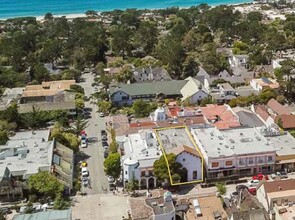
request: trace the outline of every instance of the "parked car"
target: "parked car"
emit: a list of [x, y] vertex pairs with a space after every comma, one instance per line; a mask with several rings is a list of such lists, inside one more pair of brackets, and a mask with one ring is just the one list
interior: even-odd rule
[[264, 175], [260, 173], [252, 177], [252, 180], [259, 180], [260, 181], [264, 179], [266, 180], [270, 180], [269, 179], [267, 175]]
[[236, 187], [236, 191], [239, 191], [244, 189], [248, 190], [249, 189], [248, 186], [244, 185], [237, 185]]
[[257, 191], [256, 187], [252, 187], [248, 189], [248, 190], [250, 194], [255, 196], [257, 192]]
[[108, 182], [110, 183], [114, 183], [115, 180], [114, 177], [110, 176], [108, 176]]
[[81, 148], [86, 148], [87, 146], [87, 142], [84, 138], [84, 141], [82, 138], [81, 143]]
[[105, 115], [103, 112], [99, 112], [99, 116], [102, 117], [106, 116]]
[[104, 158], [107, 158], [109, 154], [108, 150], [105, 150], [104, 153]]
[[247, 181], [249, 182], [247, 183], [249, 187], [257, 187], [255, 186], [259, 185], [260, 181], [258, 180], [249, 180], [251, 181]]
[[108, 139], [107, 135], [102, 135], [101, 138], [102, 141], [107, 141]]
[[12, 212], [9, 207], [0, 207], [0, 212], [2, 215], [6, 215], [12, 213]]
[[278, 172], [271, 174], [271, 178], [274, 179], [277, 177], [280, 177], [281, 179], [286, 178], [288, 178], [288, 176], [286, 172], [285, 171], [281, 171], [279, 172]]
[[104, 142], [103, 140], [102, 145], [104, 149], [108, 149], [109, 147], [108, 143], [105, 141]]
[[82, 167], [81, 171], [82, 177], [88, 177], [89, 176], [89, 172], [86, 167]]
[[106, 135], [107, 137], [107, 132], [105, 130], [101, 130], [101, 136]]
[[110, 191], [114, 191], [116, 189], [116, 185], [114, 183], [110, 183], [109, 185], [109, 189]]
[[280, 177], [281, 179], [286, 178], [288, 178], [288, 176], [286, 172], [284, 171], [279, 171], [281, 172], [277, 172], [276, 175]]

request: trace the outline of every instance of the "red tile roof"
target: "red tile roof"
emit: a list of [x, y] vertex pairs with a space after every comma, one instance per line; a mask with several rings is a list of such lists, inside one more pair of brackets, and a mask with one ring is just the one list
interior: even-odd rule
[[268, 101], [267, 106], [275, 113], [279, 115], [289, 115], [291, 114], [290, 110], [286, 107], [282, 105], [274, 99], [272, 97], [272, 99]]
[[283, 191], [291, 190], [295, 190], [295, 179], [289, 179], [287, 180], [278, 180], [269, 182], [265, 182], [264, 184], [265, 192], [268, 193]]
[[136, 123], [131, 123], [130, 122], [129, 127], [133, 128], [138, 127], [142, 127], [140, 128], [145, 127], [149, 127], [151, 128], [156, 126], [156, 123], [154, 122], [140, 122]]
[[178, 155], [182, 153], [182, 152], [186, 152], [198, 157], [200, 157], [200, 156], [199, 152], [195, 149], [194, 149], [191, 147], [189, 147], [185, 145], [181, 146], [180, 146], [170, 149], [169, 150], [167, 153], [172, 153], [176, 155]]
[[295, 128], [295, 115], [278, 115], [280, 116], [276, 116], [275, 121], [277, 124], [279, 120], [281, 117], [282, 123], [282, 128], [285, 129]]
[[204, 116], [209, 122], [215, 121], [217, 121], [212, 124], [214, 125], [219, 129], [227, 129], [241, 126], [239, 122], [238, 116], [237, 116], [232, 112], [230, 107], [226, 105], [218, 105], [210, 104], [205, 107], [200, 107]]
[[268, 119], [269, 115], [267, 111], [267, 110], [264, 105], [256, 105], [255, 108], [255, 113], [258, 115], [265, 121]]

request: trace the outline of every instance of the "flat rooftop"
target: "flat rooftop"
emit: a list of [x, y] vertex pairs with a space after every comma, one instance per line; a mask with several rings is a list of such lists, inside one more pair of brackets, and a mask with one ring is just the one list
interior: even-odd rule
[[254, 154], [266, 152], [270, 152], [274, 151], [273, 146], [269, 144], [266, 138], [260, 134], [257, 128], [243, 128], [227, 130], [220, 130], [215, 127], [208, 127], [206, 128], [192, 128], [192, 132], [195, 137], [201, 142], [202, 146], [198, 146], [203, 148], [207, 155], [214, 158], [214, 157], [238, 155], [243, 154]]
[[39, 172], [39, 170], [45, 171], [49, 171], [51, 167], [52, 158], [54, 143], [53, 141], [47, 141], [48, 133], [49, 130], [44, 130], [42, 131], [37, 131], [33, 134], [30, 132], [19, 132], [9, 140], [5, 145], [0, 145], [0, 162], [1, 166], [8, 168], [10, 172], [15, 176], [22, 176], [25, 180], [31, 175]]
[[295, 155], [295, 138], [288, 132], [284, 132], [284, 134], [276, 136], [270, 136], [266, 137], [267, 141], [273, 145], [276, 151], [277, 156], [294, 155]]
[[163, 196], [156, 198], [152, 198], [146, 199], [146, 201], [147, 205], [153, 209], [153, 213], [156, 215], [161, 215], [171, 213], [175, 210], [175, 208], [173, 204], [172, 200], [168, 202], [164, 201], [164, 200]]
[[175, 148], [183, 146], [191, 147], [191, 148], [195, 149], [195, 145], [192, 141], [190, 135], [185, 127], [178, 127], [176, 128], [168, 128], [160, 129], [156, 130], [159, 140], [161, 143], [164, 150], [168, 152]]
[[125, 155], [121, 158], [126, 159], [136, 160], [139, 162], [139, 166], [142, 167], [149, 167], [153, 166], [154, 161], [160, 157], [162, 153], [155, 135], [154, 131], [150, 129], [145, 129], [147, 130], [140, 130], [138, 133], [130, 134], [127, 136], [117, 136], [116, 139], [119, 145], [119, 147], [123, 147]]

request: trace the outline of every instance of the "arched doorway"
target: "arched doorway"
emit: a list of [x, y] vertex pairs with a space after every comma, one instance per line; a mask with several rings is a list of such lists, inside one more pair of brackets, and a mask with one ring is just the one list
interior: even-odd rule
[[148, 182], [146, 178], [142, 177], [140, 181], [140, 186], [139, 184], [140, 189], [144, 189], [148, 187], [147, 186]]
[[148, 180], [148, 188], [150, 189], [151, 188], [155, 188], [156, 186], [156, 178], [152, 177], [151, 176]]

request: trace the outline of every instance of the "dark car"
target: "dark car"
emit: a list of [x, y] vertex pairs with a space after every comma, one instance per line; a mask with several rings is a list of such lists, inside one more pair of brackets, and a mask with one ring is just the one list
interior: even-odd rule
[[109, 191], [113, 191], [116, 190], [116, 185], [114, 183], [110, 183], [109, 186]]
[[248, 186], [244, 185], [238, 185], [237, 184], [236, 189], [237, 192], [244, 189], [248, 190], [249, 189]]
[[107, 158], [109, 154], [110, 153], [106, 150], [105, 152], [104, 150], [104, 158]]
[[105, 130], [101, 130], [101, 136], [106, 135], [107, 135], [107, 132]]
[[108, 143], [105, 141], [103, 141], [102, 144], [103, 147], [106, 148], [104, 147], [109, 147]]
[[2, 207], [0, 208], [0, 212], [2, 215], [6, 215], [11, 213], [13, 212], [9, 209], [11, 208], [6, 207]]

